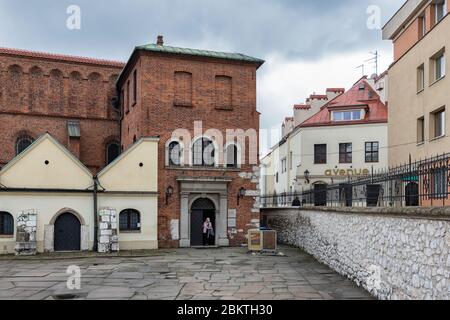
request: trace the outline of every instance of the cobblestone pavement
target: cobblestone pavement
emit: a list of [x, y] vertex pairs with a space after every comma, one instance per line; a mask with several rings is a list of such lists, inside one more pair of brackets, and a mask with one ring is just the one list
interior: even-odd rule
[[[240, 248], [212, 249], [183, 249], [158, 251], [147, 257], [131, 258], [124, 257], [104, 258], [100, 257], [50, 260], [43, 259], [21, 260], [0, 260], [0, 299], [124, 299], [185, 299], [204, 300], [219, 299], [223, 300], [234, 299], [250, 300], [297, 299], [373, 299], [369, 294], [345, 278], [337, 274], [298, 249], [284, 247], [280, 249], [286, 256], [265, 256], [248, 254], [246, 249]], [[81, 290], [69, 291], [66, 284], [68, 277], [66, 271], [69, 265], [76, 265], [81, 268], [82, 276]]]

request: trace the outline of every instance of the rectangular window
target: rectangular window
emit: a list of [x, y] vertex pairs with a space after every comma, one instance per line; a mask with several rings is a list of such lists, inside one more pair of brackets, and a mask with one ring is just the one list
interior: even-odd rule
[[339, 162], [342, 163], [352, 163], [352, 143], [343, 143], [339, 144]]
[[444, 49], [437, 54], [433, 57], [431, 58], [430, 69], [430, 78], [434, 81], [436, 81], [444, 77], [446, 72], [445, 51]]
[[130, 102], [130, 81], [127, 82], [126, 97], [126, 111], [129, 112]]
[[445, 0], [439, 0], [435, 5], [435, 11], [436, 23], [440, 22], [445, 16], [447, 12], [447, 1]]
[[294, 169], [293, 168], [293, 153], [291, 150], [290, 155], [290, 170]]
[[432, 193], [432, 198], [437, 199], [439, 199], [446, 198], [448, 193], [447, 184], [447, 169], [445, 168], [439, 168], [432, 171], [432, 184], [433, 188]]
[[333, 120], [336, 121], [356, 121], [361, 120], [362, 116], [362, 111], [360, 110], [356, 110], [358, 111], [339, 111], [333, 112]]
[[419, 144], [424, 142], [425, 140], [425, 124], [424, 117], [422, 117], [417, 120], [417, 141]]
[[419, 38], [422, 38], [426, 33], [426, 17], [424, 12], [423, 15], [419, 17]]
[[315, 145], [314, 148], [314, 163], [317, 164], [326, 164], [327, 162], [327, 145], [325, 144], [321, 144], [319, 145]]
[[445, 136], [446, 122], [445, 109], [439, 111], [432, 114], [432, 119], [434, 127], [434, 138], [437, 138]]
[[135, 70], [133, 74], [133, 104], [136, 104], [137, 100], [137, 70]]
[[417, 72], [417, 92], [424, 90], [425, 84], [425, 77], [424, 64], [422, 64], [422, 65], [418, 67]]
[[287, 171], [287, 160], [288, 159], [284, 158], [281, 163], [282, 165], [282, 173], [288, 172]]
[[365, 145], [365, 159], [366, 163], [374, 163], [379, 162], [379, 142], [367, 142]]

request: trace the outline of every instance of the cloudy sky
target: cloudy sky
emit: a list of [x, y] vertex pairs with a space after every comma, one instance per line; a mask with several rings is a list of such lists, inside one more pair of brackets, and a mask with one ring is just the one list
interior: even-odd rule
[[[392, 61], [391, 43], [381, 40], [381, 30], [368, 28], [367, 23], [374, 11], [368, 14], [368, 8], [379, 7], [381, 26], [401, 7], [403, 0], [170, 0], [0, 0], [0, 46], [122, 60], [126, 60], [134, 46], [154, 42], [158, 34], [163, 34], [167, 45], [223, 51], [239, 52], [265, 59], [267, 63], [259, 70], [258, 87], [258, 109], [262, 113], [261, 127], [267, 129], [278, 128], [284, 117], [292, 115], [292, 104], [303, 102], [312, 92], [321, 93], [328, 87], [350, 87], [363, 73], [356, 67], [371, 57], [371, 52], [378, 50], [381, 54], [379, 72], [384, 71]], [[81, 10], [81, 30], [70, 30], [65, 26], [69, 16], [66, 11], [70, 5], [78, 5]], [[368, 75], [374, 73], [374, 66], [366, 62], [365, 70]]]

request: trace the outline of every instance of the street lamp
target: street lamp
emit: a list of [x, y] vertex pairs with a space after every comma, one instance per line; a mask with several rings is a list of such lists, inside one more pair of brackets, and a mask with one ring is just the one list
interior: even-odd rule
[[310, 183], [309, 176], [310, 178], [310, 174], [309, 170], [306, 170], [304, 173], [305, 178], [307, 183], [309, 184]]
[[241, 199], [243, 199], [245, 197], [246, 193], [246, 189], [242, 187], [241, 187], [238, 193], [237, 198], [237, 203], [239, 206], [240, 200]]

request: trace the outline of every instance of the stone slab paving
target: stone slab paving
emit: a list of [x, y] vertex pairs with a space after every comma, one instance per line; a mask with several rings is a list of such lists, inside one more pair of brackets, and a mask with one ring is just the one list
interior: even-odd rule
[[[245, 248], [193, 249], [161, 250], [146, 257], [94, 257], [66, 259], [32, 259], [28, 260], [0, 259], [0, 299], [23, 299], [36, 300], [69, 299], [118, 300], [129, 299], [138, 300], [288, 300], [373, 299], [372, 296], [349, 280], [339, 275], [296, 248], [282, 247], [283, 256], [274, 256], [249, 254]], [[79, 266], [82, 274], [81, 290], [68, 290], [66, 284], [68, 277], [66, 273], [67, 268], [73, 265]]]

